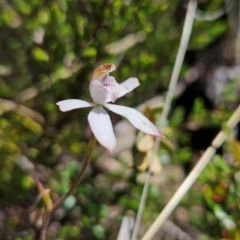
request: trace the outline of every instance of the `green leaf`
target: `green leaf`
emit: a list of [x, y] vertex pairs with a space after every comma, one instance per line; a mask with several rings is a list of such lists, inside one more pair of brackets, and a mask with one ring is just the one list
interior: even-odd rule
[[34, 47], [32, 51], [33, 58], [39, 61], [48, 62], [49, 60], [49, 56], [47, 52], [42, 49], [38, 47]]
[[89, 47], [85, 49], [83, 53], [83, 56], [88, 57], [92, 57], [96, 56], [97, 52], [96, 48], [92, 47]]

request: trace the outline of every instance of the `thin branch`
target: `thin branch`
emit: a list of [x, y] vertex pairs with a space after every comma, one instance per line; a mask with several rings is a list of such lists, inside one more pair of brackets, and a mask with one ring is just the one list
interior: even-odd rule
[[[197, 164], [179, 188], [165, 207], [143, 237], [142, 240], [150, 240], [155, 234], [163, 224], [181, 200], [191, 187], [203, 170], [209, 162], [214, 155], [216, 151], [216, 149], [220, 147], [227, 138], [228, 135], [225, 130], [220, 131], [218, 134], [212, 142], [212, 143], [204, 153]], [[228, 128], [232, 130], [238, 123], [240, 120], [240, 104], [226, 124]]]
[[[188, 5], [187, 12], [184, 24], [183, 30], [175, 64], [173, 70], [164, 106], [160, 121], [160, 128], [164, 125], [170, 110], [172, 100], [175, 90], [179, 76], [183, 61], [185, 55], [193, 25], [197, 4], [197, 0], [190, 0]], [[137, 214], [136, 221], [132, 237], [132, 240], [136, 240], [139, 230], [141, 220], [148, 192], [149, 187], [150, 175], [150, 171], [153, 160], [154, 153], [157, 152], [160, 145], [160, 139], [156, 139], [155, 142], [153, 151], [150, 162], [150, 166], [148, 170], [140, 202], [139, 209]]]

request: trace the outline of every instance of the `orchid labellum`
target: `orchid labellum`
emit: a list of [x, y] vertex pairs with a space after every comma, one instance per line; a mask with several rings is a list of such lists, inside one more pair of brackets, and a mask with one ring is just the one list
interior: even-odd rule
[[113, 131], [113, 127], [110, 118], [104, 107], [115, 113], [123, 116], [131, 122], [133, 126], [145, 133], [150, 135], [164, 138], [164, 136], [156, 126], [152, 123], [146, 117], [136, 110], [132, 108], [113, 104], [109, 104], [109, 101], [113, 103], [119, 98], [123, 96], [134, 89], [140, 85], [137, 78], [130, 78], [120, 84], [116, 82], [115, 78], [108, 74], [116, 69], [115, 65], [111, 64], [104, 64], [94, 70], [91, 82], [89, 88], [93, 103], [81, 100], [75, 99], [64, 100], [57, 103], [60, 108], [60, 110], [64, 112], [79, 108], [93, 107], [88, 116], [88, 120], [92, 131], [95, 137], [99, 143], [112, 152], [117, 144], [115, 135]]

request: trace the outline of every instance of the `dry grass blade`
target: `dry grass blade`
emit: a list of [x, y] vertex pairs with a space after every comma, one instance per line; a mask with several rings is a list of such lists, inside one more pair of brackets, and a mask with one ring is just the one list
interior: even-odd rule
[[[164, 106], [160, 121], [160, 127], [163, 126], [168, 115], [171, 105], [172, 100], [181, 69], [188, 44], [194, 20], [197, 4], [197, 0], [190, 0], [188, 6], [182, 34], [180, 44], [178, 51], [177, 56], [173, 70]], [[138, 211], [135, 225], [132, 237], [132, 240], [136, 240], [139, 231], [140, 223], [146, 200], [149, 187], [150, 174], [151, 164], [152, 166], [154, 156], [158, 149], [160, 145], [160, 140], [156, 138], [150, 163], [150, 166], [148, 171], [142, 193]]]
[[[163, 224], [178, 204], [191, 187], [203, 170], [209, 162], [214, 155], [216, 151], [216, 148], [220, 147], [227, 138], [228, 134], [227, 135], [226, 131], [222, 130], [215, 138], [212, 143], [205, 152], [202, 156], [199, 161], [191, 172], [179, 188], [171, 199], [157, 218], [143, 237], [142, 240], [147, 240], [151, 239]], [[232, 130], [237, 124], [240, 120], [240, 104], [226, 124], [228, 128]]]
[[130, 240], [131, 236], [131, 232], [133, 228], [134, 224], [134, 219], [132, 217], [128, 216], [124, 216], [124, 218], [123, 218], [120, 230], [118, 234], [117, 240]]

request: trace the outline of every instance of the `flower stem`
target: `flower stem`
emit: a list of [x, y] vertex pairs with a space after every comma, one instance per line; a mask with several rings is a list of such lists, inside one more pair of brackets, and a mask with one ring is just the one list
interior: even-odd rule
[[91, 134], [91, 138], [90, 138], [89, 142], [85, 159], [81, 170], [77, 178], [73, 183], [67, 193], [60, 198], [55, 202], [53, 206], [53, 210], [60, 206], [67, 197], [71, 195], [81, 181], [84, 174], [90, 162], [95, 145], [96, 141], [95, 135]]
[[60, 197], [53, 205], [49, 195], [49, 190], [44, 189], [42, 185], [38, 182], [38, 187], [45, 204], [46, 211], [43, 217], [43, 224], [41, 228], [36, 230], [36, 233], [35, 240], [46, 240], [46, 234], [51, 215], [54, 210], [61, 205], [66, 198], [71, 195], [81, 181], [86, 170], [90, 162], [95, 145], [96, 141], [95, 137], [92, 133], [88, 144], [88, 145], [85, 159], [81, 170], [77, 178], [73, 183], [67, 193]]

